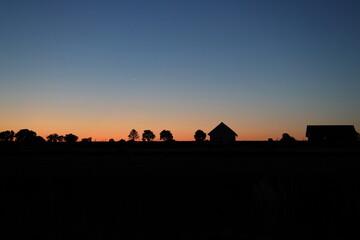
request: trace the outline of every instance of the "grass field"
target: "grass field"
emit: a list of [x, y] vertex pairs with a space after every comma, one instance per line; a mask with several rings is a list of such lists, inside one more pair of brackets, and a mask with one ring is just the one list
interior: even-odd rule
[[276, 142], [241, 142], [231, 145], [213, 145], [209, 143], [174, 142], [170, 143], [127, 143], [49, 144], [28, 146], [13, 144], [0, 144], [0, 179], [2, 234], [7, 235], [7, 239], [165, 239], [274, 239], [278, 238], [307, 239], [323, 238], [338, 239], [355, 235], [360, 236], [360, 146], [313, 146], [303, 141], [289, 146]]

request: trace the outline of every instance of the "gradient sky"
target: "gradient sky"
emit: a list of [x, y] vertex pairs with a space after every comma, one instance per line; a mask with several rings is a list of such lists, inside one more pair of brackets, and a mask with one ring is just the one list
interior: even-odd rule
[[300, 140], [304, 139], [306, 124], [354, 124], [358, 132], [360, 127], [360, 0], [258, 0], [240, 1], [225, 0], [211, 1], [133, 0], [129, 1], [71, 0], [2, 0], [0, 8], [0, 131], [27, 128], [35, 131], [44, 137], [53, 132], [61, 134], [72, 133], [81, 137], [91, 137], [98, 140], [126, 138], [132, 128], [136, 128], [141, 135], [144, 129], [153, 129], [158, 141], [159, 132], [164, 129], [171, 130], [176, 140], [193, 140], [194, 133], [198, 128], [208, 132], [222, 121], [238, 133], [238, 140], [261, 140], [281, 138], [282, 133], [286, 132]]

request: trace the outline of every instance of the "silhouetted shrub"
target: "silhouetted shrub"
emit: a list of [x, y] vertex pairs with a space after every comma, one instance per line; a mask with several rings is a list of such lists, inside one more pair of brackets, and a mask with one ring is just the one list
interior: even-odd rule
[[195, 133], [194, 137], [195, 139], [195, 141], [199, 142], [203, 142], [206, 138], [206, 133], [201, 130], [197, 130]]
[[110, 140], [109, 138], [109, 142], [113, 143], [114, 141], [115, 143], [115, 140], [111, 138]]
[[65, 137], [65, 141], [68, 143], [74, 143], [78, 140], [78, 136], [75, 135], [70, 133], [71, 134], [67, 134]]
[[88, 138], [84, 138], [80, 141], [83, 142], [87, 143], [92, 142], [92, 138], [90, 137]]
[[284, 143], [292, 143], [296, 142], [295, 138], [291, 136], [287, 133], [284, 133], [282, 136], [281, 140], [280, 141]]
[[48, 135], [46, 138], [48, 142], [59, 142], [60, 138], [59, 140], [59, 135], [57, 133], [53, 133], [53, 134]]

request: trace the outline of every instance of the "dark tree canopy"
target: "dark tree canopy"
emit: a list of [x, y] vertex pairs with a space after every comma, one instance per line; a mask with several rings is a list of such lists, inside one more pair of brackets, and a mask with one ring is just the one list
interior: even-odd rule
[[53, 133], [53, 134], [48, 135], [46, 138], [48, 142], [59, 142], [59, 135], [57, 133]]
[[173, 140], [173, 136], [171, 132], [168, 130], [164, 130], [160, 132], [160, 140], [167, 141], [171, 141]]
[[133, 128], [128, 136], [129, 140], [137, 141], [135, 140], [138, 139], [139, 139], [139, 135], [137, 131], [134, 129]]
[[39, 136], [36, 136], [34, 142], [37, 143], [45, 143], [46, 141], [43, 137]]
[[150, 130], [144, 130], [144, 131], [142, 135], [142, 141], [148, 141], [148, 142], [153, 140], [154, 138], [155, 140], [155, 134]]
[[67, 134], [65, 137], [65, 141], [68, 143], [74, 143], [78, 140], [78, 136], [74, 135], [70, 133], [71, 134]]
[[203, 142], [206, 138], [206, 133], [201, 130], [197, 130], [195, 133], [194, 137], [195, 139], [195, 141], [199, 142]]
[[1, 132], [0, 133], [0, 141], [12, 142], [14, 139], [15, 135], [14, 131], [10, 130], [5, 131]]
[[21, 129], [15, 134], [15, 138], [17, 142], [28, 143], [32, 142], [36, 142], [38, 140], [36, 139], [37, 135], [36, 132], [35, 132], [31, 130], [25, 129]]
[[65, 137], [61, 135], [59, 136], [58, 137], [58, 142], [65, 142]]

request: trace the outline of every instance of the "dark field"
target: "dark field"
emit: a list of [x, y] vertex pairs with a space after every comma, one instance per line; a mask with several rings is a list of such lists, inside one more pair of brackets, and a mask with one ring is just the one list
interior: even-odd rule
[[341, 239], [360, 234], [360, 146], [312, 146], [305, 142], [299, 142], [293, 145], [283, 145], [277, 142], [239, 142], [234, 145], [223, 146], [219, 145], [174, 142], [170, 143], [129, 143], [49, 144], [34, 146], [0, 144], [0, 197], [1, 235], [6, 235], [6, 239], [274, 239], [282, 238], [299, 239]]

